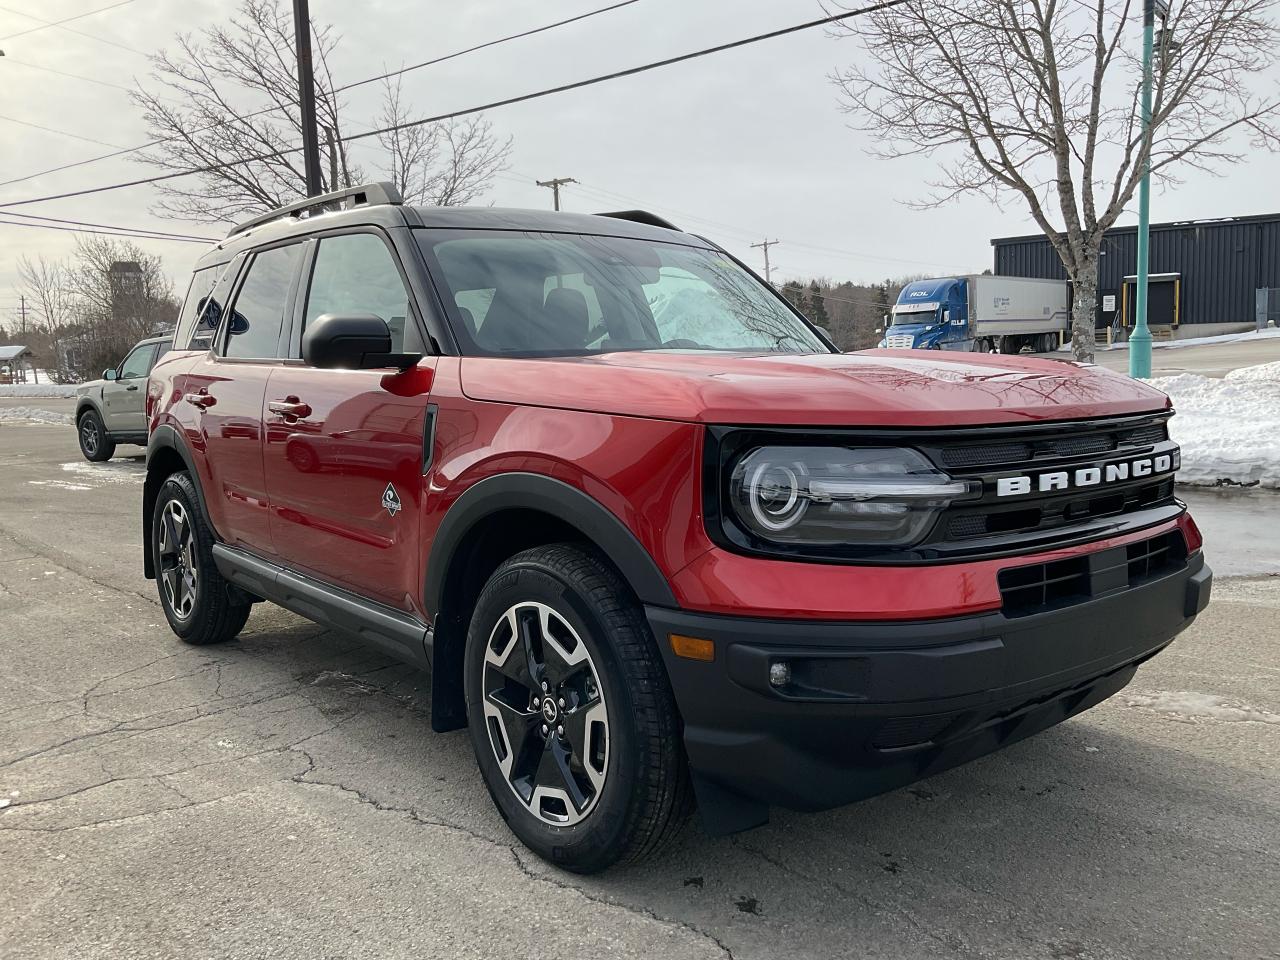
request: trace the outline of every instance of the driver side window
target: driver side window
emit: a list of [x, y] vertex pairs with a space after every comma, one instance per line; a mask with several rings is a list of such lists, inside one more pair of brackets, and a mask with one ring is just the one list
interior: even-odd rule
[[118, 379], [133, 379], [146, 377], [150, 369], [155, 356], [157, 345], [154, 343], [137, 346], [125, 359], [119, 366]]

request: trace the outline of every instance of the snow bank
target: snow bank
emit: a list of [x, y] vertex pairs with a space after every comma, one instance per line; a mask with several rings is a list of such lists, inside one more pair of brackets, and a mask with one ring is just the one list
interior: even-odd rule
[[0, 397], [62, 398], [73, 398], [76, 394], [76, 385], [62, 385], [42, 382], [38, 384], [29, 383], [25, 384], [0, 384]]
[[1280, 490], [1280, 361], [1234, 370], [1221, 379], [1185, 374], [1150, 379], [1150, 384], [1170, 395], [1177, 412], [1170, 425], [1171, 437], [1181, 445], [1182, 466], [1178, 476], [1179, 483], [1202, 485], [1255, 485]]
[[0, 407], [0, 422], [34, 422], [67, 425], [74, 424], [73, 416], [68, 413], [55, 412], [34, 407], [21, 406], [13, 407]]

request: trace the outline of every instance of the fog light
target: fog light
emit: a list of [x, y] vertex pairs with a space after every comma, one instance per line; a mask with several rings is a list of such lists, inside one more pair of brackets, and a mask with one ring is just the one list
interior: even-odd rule
[[787, 686], [791, 681], [791, 668], [789, 663], [781, 661], [770, 663], [769, 672], [769, 681], [772, 686], [781, 688]]

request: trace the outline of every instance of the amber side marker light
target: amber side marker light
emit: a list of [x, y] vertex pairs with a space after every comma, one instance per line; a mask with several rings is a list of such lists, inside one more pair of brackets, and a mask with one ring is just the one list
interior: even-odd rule
[[714, 661], [714, 644], [711, 640], [675, 634], [669, 634], [669, 641], [673, 652], [681, 658], [709, 662]]

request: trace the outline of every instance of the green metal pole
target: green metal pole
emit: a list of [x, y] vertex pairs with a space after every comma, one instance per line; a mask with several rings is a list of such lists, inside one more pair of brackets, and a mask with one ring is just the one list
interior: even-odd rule
[[[1149, 153], [1143, 161], [1143, 172], [1139, 187], [1139, 220], [1137, 238], [1137, 274], [1134, 329], [1129, 339], [1129, 374], [1136, 378], [1150, 378], [1152, 362], [1152, 336], [1147, 324], [1149, 248], [1150, 160]], [[1154, 10], [1154, 0], [1144, 0], [1142, 103], [1141, 110], [1142, 132], [1145, 143], [1151, 121], [1152, 93]]]

